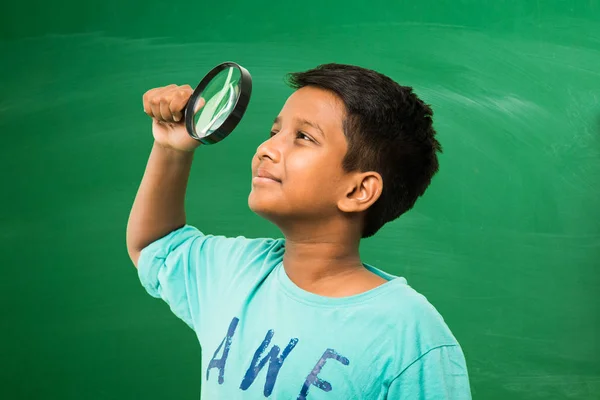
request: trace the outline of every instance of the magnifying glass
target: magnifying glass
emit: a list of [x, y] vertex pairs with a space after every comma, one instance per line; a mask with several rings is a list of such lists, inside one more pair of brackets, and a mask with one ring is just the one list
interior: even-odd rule
[[[213, 68], [200, 82], [192, 94], [185, 108], [185, 125], [189, 135], [203, 144], [213, 144], [222, 140], [230, 134], [238, 124], [246, 110], [251, 95], [252, 85], [252, 79], [250, 73], [244, 68], [235, 62], [225, 62]], [[201, 99], [205, 102], [204, 106], [198, 110]]]

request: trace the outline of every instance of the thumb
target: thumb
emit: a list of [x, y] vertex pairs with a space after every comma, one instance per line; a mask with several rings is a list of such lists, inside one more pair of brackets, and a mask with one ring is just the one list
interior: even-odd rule
[[195, 106], [194, 107], [194, 114], [195, 114], [204, 106], [206, 102], [204, 98], [200, 97], [196, 102]]

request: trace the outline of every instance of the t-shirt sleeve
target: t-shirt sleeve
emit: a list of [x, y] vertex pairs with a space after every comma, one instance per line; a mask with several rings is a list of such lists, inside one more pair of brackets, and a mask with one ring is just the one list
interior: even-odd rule
[[471, 400], [471, 394], [466, 364], [460, 345], [449, 345], [435, 348], [427, 352], [410, 365], [397, 377], [391, 382], [387, 396], [387, 400], [406, 400], [410, 399], [431, 400]]
[[193, 226], [185, 225], [150, 244], [142, 250], [138, 262], [138, 274], [141, 284], [151, 296], [164, 300], [175, 315], [196, 331], [210, 316], [211, 310], [217, 308], [218, 304], [230, 294], [250, 285], [276, 261], [281, 247], [279, 239], [250, 239], [242, 236], [230, 237], [206, 235]]

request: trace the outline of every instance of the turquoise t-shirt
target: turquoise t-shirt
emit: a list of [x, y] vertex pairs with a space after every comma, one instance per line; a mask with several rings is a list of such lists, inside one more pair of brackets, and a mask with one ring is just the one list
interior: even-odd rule
[[385, 284], [361, 294], [342, 298], [329, 298], [313, 294], [298, 287], [288, 278], [282, 263], [285, 246], [284, 239], [232, 237], [205, 235], [194, 227], [187, 225], [148, 245], [141, 253], [138, 264], [139, 279], [149, 294], [166, 302], [174, 314], [195, 331], [202, 350], [201, 399], [306, 399], [310, 400], [353, 399], [471, 399], [466, 363], [461, 348], [442, 318], [430, 303], [407, 284], [406, 279], [391, 275], [365, 264], [367, 268], [388, 280]]

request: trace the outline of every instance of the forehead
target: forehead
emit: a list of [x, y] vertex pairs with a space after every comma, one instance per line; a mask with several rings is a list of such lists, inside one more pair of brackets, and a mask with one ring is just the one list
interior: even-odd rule
[[330, 91], [320, 88], [307, 86], [295, 91], [287, 100], [279, 114], [280, 122], [284, 124], [290, 122], [304, 120], [317, 124], [326, 132], [333, 133], [337, 131], [342, 132], [342, 122], [345, 115], [345, 108], [343, 103], [339, 97]]

